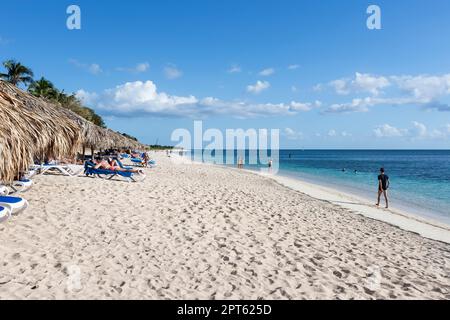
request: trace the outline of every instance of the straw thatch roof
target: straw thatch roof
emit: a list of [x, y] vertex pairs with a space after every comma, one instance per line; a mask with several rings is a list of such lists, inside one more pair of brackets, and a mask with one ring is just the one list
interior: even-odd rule
[[80, 127], [82, 138], [82, 145], [88, 147], [93, 147], [103, 149], [109, 148], [113, 147], [113, 140], [106, 130], [107, 129], [102, 128], [83, 118], [72, 111], [61, 107], [63, 113], [70, 119], [75, 122]]
[[121, 134], [109, 129], [102, 128], [83, 118], [72, 111], [65, 108], [61, 108], [66, 115], [66, 116], [74, 121], [80, 126], [82, 133], [82, 143], [85, 147], [101, 149], [118, 148], [143, 148], [142, 144], [133, 140], [127, 138]]
[[21, 172], [27, 170], [35, 158], [41, 159], [48, 158], [59, 158], [74, 155], [80, 146], [81, 138], [80, 126], [75, 122], [64, 115], [61, 108], [37, 98], [4, 81], [0, 81], [0, 181], [10, 182]]
[[74, 156], [81, 146], [100, 149], [119, 148], [126, 148], [145, 149], [143, 145], [112, 130], [101, 128], [71, 111], [53, 103], [33, 96], [4, 81], [0, 81], [0, 181], [10, 182], [21, 172], [26, 171], [34, 159], [57, 158]]
[[136, 141], [128, 138], [121, 134], [110, 129], [106, 129], [108, 132], [109, 138], [110, 136], [113, 141], [113, 147], [116, 148], [123, 148], [121, 149], [127, 148], [138, 149], [142, 149], [146, 148], [143, 145]]

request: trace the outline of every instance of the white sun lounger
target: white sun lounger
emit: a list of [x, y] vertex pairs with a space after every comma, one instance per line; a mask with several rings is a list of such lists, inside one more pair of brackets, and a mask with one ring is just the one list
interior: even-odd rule
[[24, 192], [30, 189], [33, 185], [33, 181], [29, 179], [21, 179], [23, 180], [15, 181], [10, 186], [12, 190], [13, 188], [13, 192]]
[[17, 197], [4, 196], [0, 196], [0, 206], [4, 207], [11, 208], [11, 214], [17, 214], [22, 211], [24, 210], [28, 207], [28, 203], [25, 199]]
[[62, 174], [66, 176], [73, 176], [74, 174], [71, 170], [69, 166], [65, 165], [42, 165], [40, 170], [41, 174], [44, 174], [49, 171], [58, 171]]
[[11, 208], [9, 206], [3, 205], [1, 206], [0, 207], [0, 223], [4, 222], [10, 218], [11, 216]]
[[5, 196], [9, 195], [10, 191], [6, 186], [2, 185], [0, 185], [0, 196]]

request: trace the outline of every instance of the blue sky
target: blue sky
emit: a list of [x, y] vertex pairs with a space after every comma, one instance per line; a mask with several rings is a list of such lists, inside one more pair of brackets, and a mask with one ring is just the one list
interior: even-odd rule
[[[172, 131], [178, 128], [192, 129], [194, 120], [203, 120], [205, 128], [256, 128], [280, 129], [283, 148], [450, 148], [450, 2], [445, 0], [375, 1], [354, 0], [340, 1], [205, 1], [77, 1], [24, 1], [12, 1], [2, 4], [2, 12], [7, 13], [0, 21], [0, 60], [13, 58], [32, 68], [37, 78], [45, 76], [66, 92], [77, 92], [86, 104], [102, 114], [111, 128], [133, 134], [146, 143], [158, 142], [169, 144]], [[372, 4], [379, 5], [382, 13], [382, 30], [369, 30], [366, 26], [366, 8]], [[76, 3], [81, 9], [82, 30], [66, 29], [66, 7]]]

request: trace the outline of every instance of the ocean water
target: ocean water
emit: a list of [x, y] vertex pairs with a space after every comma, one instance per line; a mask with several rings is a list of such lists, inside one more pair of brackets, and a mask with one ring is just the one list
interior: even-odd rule
[[[450, 150], [280, 150], [278, 162], [279, 166], [278, 174], [342, 190], [369, 199], [373, 199], [375, 204], [378, 184], [377, 178], [380, 168], [384, 167], [390, 178], [390, 186], [389, 190], [392, 206], [429, 218], [450, 224]], [[245, 160], [245, 168], [255, 170], [267, 166], [267, 158], [259, 164], [249, 164], [249, 150], [239, 153]], [[203, 162], [220, 163], [217, 156], [223, 154], [223, 158], [226, 162], [226, 152], [217, 152], [204, 157]], [[234, 151], [234, 156], [232, 160], [228, 159], [229, 165], [236, 165], [238, 151]]]

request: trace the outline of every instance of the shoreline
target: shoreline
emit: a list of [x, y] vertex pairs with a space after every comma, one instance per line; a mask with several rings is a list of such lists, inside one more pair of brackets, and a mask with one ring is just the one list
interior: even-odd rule
[[[392, 208], [386, 209], [381, 207], [377, 209], [367, 198], [344, 191], [338, 190], [332, 187], [309, 182], [296, 178], [265, 172], [263, 168], [259, 170], [241, 169], [224, 165], [217, 165], [220, 167], [241, 171], [253, 174], [272, 180], [287, 188], [300, 192], [317, 200], [324, 201], [334, 204], [349, 210], [352, 212], [374, 220], [381, 221], [406, 231], [418, 234], [423, 237], [432, 240], [450, 244], [450, 225], [431, 219], [427, 218], [396, 208]], [[216, 166], [215, 164], [191, 160], [193, 163]]]
[[256, 172], [249, 170], [245, 170], [255, 174], [272, 179], [284, 186], [303, 193], [315, 199], [328, 202], [343, 207], [366, 217], [379, 221], [384, 222], [410, 232], [416, 233], [426, 238], [450, 244], [450, 226], [434, 220], [424, 218], [399, 209], [392, 209], [376, 208], [374, 205], [370, 204], [368, 199], [331, 188], [307, 182], [297, 179], [283, 176], [266, 174], [262, 172]]

